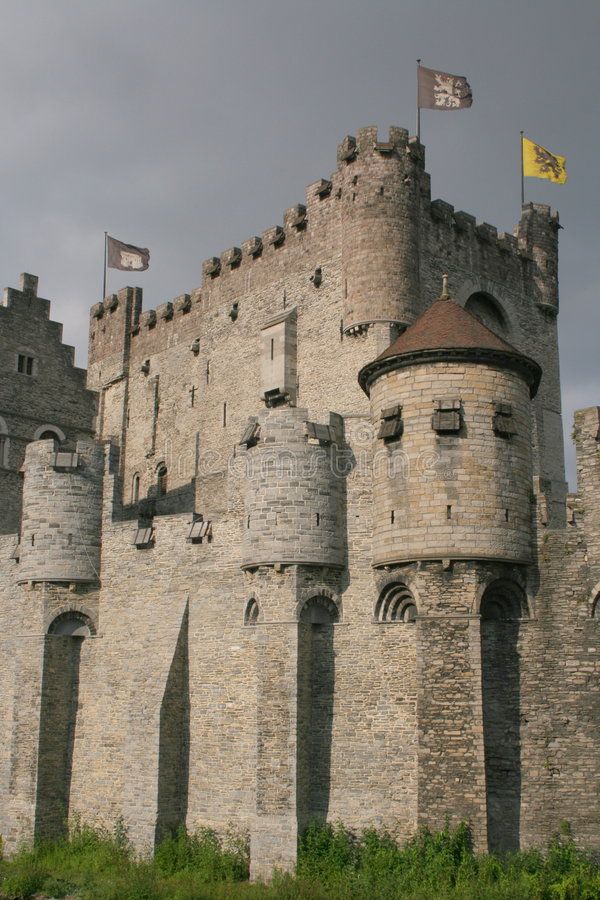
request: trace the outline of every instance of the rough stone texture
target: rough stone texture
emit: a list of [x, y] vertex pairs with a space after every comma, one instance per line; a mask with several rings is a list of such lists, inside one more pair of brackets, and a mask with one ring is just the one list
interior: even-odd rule
[[[53, 446], [33, 443], [25, 466], [25, 494], [17, 471], [38, 426], [55, 423], [65, 433], [67, 449], [91, 436], [96, 395], [85, 390], [30, 275], [0, 306], [0, 436], [6, 422], [10, 445], [0, 456], [0, 831], [9, 850], [23, 840], [59, 832], [68, 816], [110, 826], [122, 816], [133, 843], [148, 851], [166, 830], [181, 822], [250, 834], [252, 875], [268, 875], [274, 865], [292, 867], [298, 834], [311, 817], [386, 827], [406, 839], [420, 825], [467, 818], [478, 848], [494, 850], [545, 843], [565, 817], [582, 845], [599, 849], [600, 525], [598, 515], [598, 412], [595, 408], [577, 413], [576, 438], [580, 495], [569, 498], [567, 520], [557, 348], [557, 218], [546, 205], [526, 204], [514, 238], [431, 200], [422, 147], [400, 128], [381, 142], [374, 128], [343, 140], [332, 177], [308, 186], [305, 203], [289, 207], [282, 223], [211, 258], [203, 265], [202, 287], [142, 313], [141, 290], [129, 287], [93, 306], [90, 320], [89, 388], [98, 393], [96, 439], [105, 446], [102, 465], [98, 447], [80, 448], [81, 464], [69, 473], [49, 464]], [[387, 372], [374, 380], [369, 401], [356, 376], [434, 302], [446, 270], [457, 302], [544, 370], [536, 398], [518, 370], [490, 360], [437, 360]], [[450, 396], [460, 399], [461, 431], [440, 435], [432, 429], [432, 401]], [[402, 406], [403, 435], [388, 444], [377, 438], [383, 408]], [[516, 433], [509, 439], [493, 431], [496, 401], [511, 404]], [[427, 460], [434, 478], [411, 468], [408, 478], [389, 474], [393, 459]], [[14, 371], [19, 350], [30, 348], [39, 365], [30, 377]], [[61, 538], [80, 529], [93, 564]], [[57, 624], [84, 624], [88, 638], [57, 634]], [[14, 558], [19, 533], [45, 536]]]
[[[416, 365], [383, 375], [371, 388], [374, 431], [379, 427], [381, 411], [400, 404], [404, 432], [401, 440], [386, 444], [383, 439], [375, 439], [373, 451], [373, 486], [376, 517], [373, 526], [373, 561], [378, 566], [416, 559], [469, 557], [527, 562], [531, 556], [531, 448], [528, 386], [518, 374], [474, 363], [442, 362]], [[459, 401], [460, 430], [456, 433], [439, 433], [431, 426], [436, 402], [441, 396]], [[509, 421], [516, 434], [509, 438], [494, 433], [495, 403], [508, 403], [513, 411]]]

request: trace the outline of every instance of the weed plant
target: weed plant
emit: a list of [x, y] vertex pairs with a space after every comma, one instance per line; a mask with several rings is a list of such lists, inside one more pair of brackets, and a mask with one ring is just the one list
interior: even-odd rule
[[469, 829], [464, 825], [434, 833], [424, 829], [401, 847], [387, 832], [368, 829], [357, 835], [340, 825], [311, 824], [300, 841], [296, 874], [275, 873], [270, 885], [248, 883], [248, 857], [246, 841], [232, 833], [222, 839], [207, 828], [190, 835], [181, 827], [159, 845], [152, 860], [136, 858], [121, 822], [112, 833], [76, 824], [67, 838], [19, 852], [9, 860], [0, 861], [0, 897], [19, 900], [36, 896], [56, 898], [71, 896], [83, 900], [154, 900], [158, 898], [197, 900], [216, 898], [280, 898], [284, 900], [332, 898], [340, 900], [502, 900], [600, 900], [600, 863], [577, 849], [567, 827], [555, 838], [545, 852], [534, 850], [512, 854], [504, 858], [474, 854]]

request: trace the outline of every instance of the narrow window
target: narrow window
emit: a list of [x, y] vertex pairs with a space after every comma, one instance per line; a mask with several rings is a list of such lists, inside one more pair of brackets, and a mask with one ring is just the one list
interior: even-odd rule
[[31, 546], [34, 546], [35, 544], [35, 536], [33, 533], [31, 536]]
[[210, 378], [210, 364], [208, 360], [207, 359], [206, 370], [206, 384], [209, 384]]
[[509, 520], [509, 510], [507, 507], [505, 510], [505, 521], [508, 522]]
[[395, 514], [394, 510], [392, 510], [390, 516], [391, 525], [392, 524], [394, 524], [395, 520]]
[[446, 512], [447, 519], [450, 520], [452, 517], [452, 507], [451, 505], [447, 505]]
[[0, 435], [0, 468], [5, 467], [5, 457], [7, 442], [6, 435]]
[[250, 527], [250, 516], [248, 516], [247, 519], [247, 529], [251, 528]]
[[17, 363], [17, 370], [20, 374], [24, 374], [29, 376], [33, 376], [34, 364], [34, 358], [25, 354], [18, 354]]
[[320, 513], [316, 513], [316, 525], [319, 526], [320, 524]]
[[274, 358], [274, 338], [271, 338], [270, 345], [270, 358], [272, 362]]
[[226, 427], [227, 423], [227, 404], [225, 401], [223, 404], [223, 427]]
[[167, 494], [168, 484], [168, 470], [165, 464], [161, 464], [157, 471], [157, 480], [158, 492], [161, 496]]
[[134, 504], [139, 501], [140, 483], [140, 475], [137, 473], [135, 473], [132, 480], [132, 494], [131, 499]]

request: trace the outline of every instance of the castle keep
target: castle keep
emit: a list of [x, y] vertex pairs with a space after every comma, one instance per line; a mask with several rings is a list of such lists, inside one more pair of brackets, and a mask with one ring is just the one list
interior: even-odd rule
[[564, 473], [557, 336], [557, 215], [542, 204], [526, 204], [511, 235], [431, 197], [422, 144], [397, 127], [384, 137], [367, 127], [340, 143], [335, 173], [308, 186], [305, 203], [288, 208], [279, 224], [203, 262], [201, 288], [144, 311], [140, 289], [127, 287], [91, 307], [87, 382], [29, 274], [0, 303], [0, 830], [6, 846], [59, 833], [70, 816], [110, 826], [122, 818], [136, 847], [149, 850], [166, 830], [180, 823], [249, 832], [253, 875], [293, 865], [298, 834], [313, 817], [385, 827], [404, 839], [420, 826], [468, 820], [478, 849], [504, 850], [543, 844], [566, 818], [580, 844], [600, 850], [600, 409], [576, 413], [578, 494], [568, 496]]

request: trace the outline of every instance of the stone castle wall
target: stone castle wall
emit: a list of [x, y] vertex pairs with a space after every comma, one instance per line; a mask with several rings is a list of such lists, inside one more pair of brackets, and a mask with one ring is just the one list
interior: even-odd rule
[[[593, 513], [598, 439], [589, 410], [578, 425], [581, 498], [571, 499], [567, 525], [557, 349], [557, 218], [546, 206], [527, 204], [513, 238], [431, 196], [422, 147], [399, 128], [383, 142], [372, 127], [342, 141], [334, 174], [308, 185], [305, 202], [286, 209], [282, 223], [204, 262], [202, 287], [144, 312], [140, 289], [126, 288], [91, 308], [88, 386], [97, 393], [96, 435], [105, 451], [80, 449], [83, 464], [68, 477], [50, 464], [25, 470], [25, 515], [0, 530], [0, 674], [6, 687], [0, 705], [0, 830], [8, 846], [60, 828], [59, 810], [109, 827], [122, 816], [137, 847], [147, 850], [173, 825], [227, 827], [231, 823], [250, 834], [253, 875], [268, 875], [273, 865], [292, 866], [298, 833], [313, 816], [345, 821], [350, 827], [383, 826], [405, 839], [421, 824], [441, 828], [446, 817], [472, 823], [477, 848], [543, 844], [567, 817], [582, 844], [596, 848], [600, 827], [586, 799], [598, 784], [598, 618], [593, 617], [597, 532]], [[445, 271], [459, 302], [544, 369], [540, 389], [533, 402], [520, 376], [492, 366], [449, 363], [399, 370], [373, 385], [371, 406], [356, 375], [438, 296]], [[76, 515], [101, 583], [74, 556], [60, 573], [31, 552], [31, 533], [67, 534]], [[379, 466], [379, 456], [433, 451], [456, 477], [399, 481]], [[449, 392], [461, 397], [464, 434], [440, 437], [431, 429], [432, 400]], [[383, 408], [400, 404], [406, 430], [394, 450], [376, 437]], [[68, 376], [64, 395], [79, 398], [68, 441], [86, 437], [96, 398], [78, 394]], [[494, 402], [511, 403], [516, 432], [509, 440], [493, 433]], [[68, 637], [55, 626], [70, 621], [86, 624], [88, 637]], [[42, 441], [28, 448], [31, 460], [54, 450]], [[27, 553], [14, 556], [19, 526]], [[81, 479], [75, 502], [66, 484]], [[57, 516], [40, 516], [45, 503]]]

